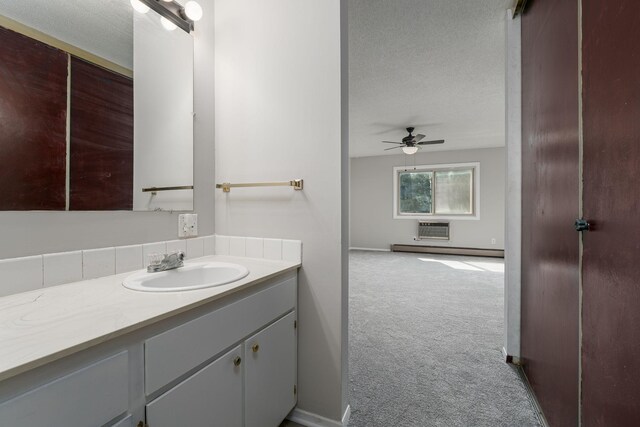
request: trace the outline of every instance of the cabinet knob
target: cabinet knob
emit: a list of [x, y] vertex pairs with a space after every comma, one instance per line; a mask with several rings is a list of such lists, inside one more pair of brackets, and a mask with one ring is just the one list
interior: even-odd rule
[[241, 357], [237, 356], [236, 356], [233, 361], [234, 366], [236, 366], [236, 367], [240, 366], [242, 359], [241, 361]]
[[260, 348], [259, 343], [258, 345], [257, 343], [252, 346], [252, 350], [255, 354], [256, 353], [258, 352]]

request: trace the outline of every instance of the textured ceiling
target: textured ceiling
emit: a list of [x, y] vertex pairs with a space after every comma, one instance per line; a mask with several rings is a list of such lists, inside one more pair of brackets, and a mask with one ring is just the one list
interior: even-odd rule
[[450, 150], [504, 146], [505, 84], [505, 37], [504, 32], [506, 11], [513, 0], [349, 0], [349, 30], [350, 156], [355, 157], [390, 154], [399, 154], [399, 150], [383, 151], [390, 144], [381, 144], [381, 140], [399, 141], [406, 134], [404, 127], [416, 125], [416, 133], [423, 133], [430, 139], [446, 139], [446, 144], [425, 148], [425, 150]]
[[128, 0], [0, 0], [0, 14], [35, 29], [129, 69], [133, 69], [133, 10]]

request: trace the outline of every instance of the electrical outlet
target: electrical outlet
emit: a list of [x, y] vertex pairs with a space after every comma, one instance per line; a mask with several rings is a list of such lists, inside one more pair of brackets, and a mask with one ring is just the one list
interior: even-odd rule
[[491, 244], [494, 245], [496, 244], [496, 238], [492, 238], [491, 240]]
[[198, 235], [197, 218], [197, 214], [180, 214], [178, 218], [178, 237], [194, 237]]

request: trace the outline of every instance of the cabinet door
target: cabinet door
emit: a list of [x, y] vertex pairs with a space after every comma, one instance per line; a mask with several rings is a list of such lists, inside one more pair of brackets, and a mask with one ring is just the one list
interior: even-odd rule
[[250, 338], [245, 343], [246, 362], [245, 367], [245, 427], [277, 427], [296, 404], [296, 398], [293, 388], [296, 384], [297, 366], [297, 359], [296, 330], [294, 324], [296, 317], [296, 312], [294, 311], [257, 334]]
[[242, 427], [242, 374], [241, 355], [242, 347], [238, 346], [193, 375], [153, 401], [146, 406], [147, 425], [156, 427], [197, 426], [206, 427]]
[[111, 427], [134, 427], [133, 420], [133, 415], [132, 417], [131, 415], [126, 418], [112, 425]]

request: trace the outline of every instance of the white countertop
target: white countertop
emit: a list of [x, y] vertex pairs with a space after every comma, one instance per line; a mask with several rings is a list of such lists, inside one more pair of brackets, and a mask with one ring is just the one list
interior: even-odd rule
[[227, 256], [209, 256], [187, 261], [189, 262], [207, 262], [216, 261], [237, 263], [246, 266], [250, 272], [248, 276], [230, 284], [204, 289], [179, 292], [143, 292], [130, 290], [122, 286], [123, 279], [133, 273], [127, 273], [36, 290], [0, 298], [0, 381], [117, 337], [255, 285], [275, 276], [301, 267], [299, 263]]

